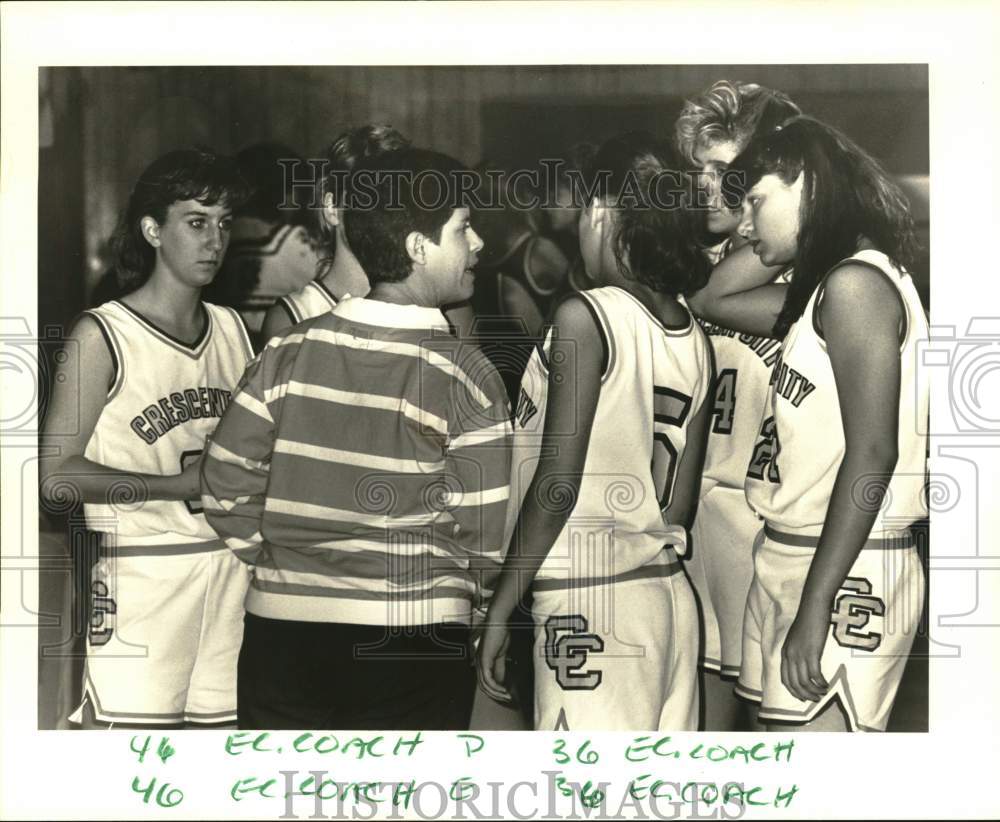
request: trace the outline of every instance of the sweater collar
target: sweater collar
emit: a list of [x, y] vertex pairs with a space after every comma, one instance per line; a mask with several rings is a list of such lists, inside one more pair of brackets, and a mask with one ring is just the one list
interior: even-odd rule
[[333, 313], [345, 319], [388, 328], [405, 329], [441, 329], [449, 332], [450, 326], [440, 309], [409, 305], [400, 305], [371, 299], [346, 296], [332, 309]]

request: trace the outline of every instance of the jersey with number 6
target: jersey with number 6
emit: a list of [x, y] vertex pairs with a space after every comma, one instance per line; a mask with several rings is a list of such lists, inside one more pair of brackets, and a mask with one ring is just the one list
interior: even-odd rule
[[[823, 288], [821, 284], [813, 293], [800, 319], [790, 327], [771, 377], [768, 403], [748, 469], [745, 488], [750, 506], [772, 526], [786, 533], [819, 536], [824, 523], [836, 478], [845, 452], [845, 440], [838, 393], [831, 362], [817, 324]], [[926, 381], [917, 380], [918, 344], [928, 338], [928, 322], [910, 275], [896, 268], [884, 253], [866, 249], [838, 264], [860, 265], [873, 269], [873, 276], [884, 276], [897, 289], [904, 312], [900, 357], [897, 462], [871, 533], [901, 531], [928, 513], [924, 496], [927, 439], [925, 434], [929, 397]], [[875, 483], [863, 480], [851, 490], [853, 502], [862, 507], [871, 505]]]
[[[197, 459], [222, 415], [252, 353], [245, 326], [235, 310], [204, 303], [205, 326], [201, 338], [189, 345], [176, 339], [121, 301], [111, 301], [86, 313], [98, 323], [113, 359], [115, 374], [107, 399], [83, 455], [88, 459], [113, 468], [153, 475], [178, 475], [189, 461]], [[106, 534], [106, 541], [121, 545], [171, 545], [216, 539], [197, 502], [135, 499], [128, 483], [111, 492], [112, 505], [85, 504], [88, 527]]]
[[[667, 559], [663, 545], [676, 543], [676, 530], [665, 522], [662, 512], [670, 502], [677, 466], [687, 443], [688, 424], [708, 395], [712, 366], [708, 341], [692, 317], [680, 328], [664, 327], [635, 297], [618, 287], [606, 287], [579, 292], [603, 337], [604, 369], [580, 488], [569, 519], [538, 572], [538, 579], [612, 578]], [[532, 356], [522, 381], [517, 405], [512, 462], [511, 508], [508, 519], [508, 538], [512, 531], [520, 504], [534, 475], [541, 449], [548, 390], [548, 359], [551, 349], [551, 334]], [[567, 488], [557, 479], [539, 489], [541, 505], [557, 509], [568, 504]], [[545, 448], [554, 448], [578, 435], [577, 431], [552, 432]]]

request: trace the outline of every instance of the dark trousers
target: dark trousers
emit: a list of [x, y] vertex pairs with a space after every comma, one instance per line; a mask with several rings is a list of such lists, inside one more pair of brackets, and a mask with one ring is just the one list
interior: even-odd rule
[[264, 618], [247, 613], [238, 666], [238, 728], [247, 729], [463, 730], [468, 728], [476, 682], [468, 647], [470, 628], [457, 623], [398, 628], [381, 626], [289, 621]]

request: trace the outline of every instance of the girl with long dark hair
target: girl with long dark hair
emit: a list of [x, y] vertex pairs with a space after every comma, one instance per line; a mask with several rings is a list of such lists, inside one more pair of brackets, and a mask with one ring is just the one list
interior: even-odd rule
[[708, 319], [748, 333], [770, 333], [783, 341], [771, 378], [769, 399], [746, 477], [747, 500], [765, 522], [754, 551], [755, 575], [747, 603], [742, 665], [736, 692], [760, 703], [759, 718], [770, 723], [797, 723], [805, 730], [884, 730], [920, 616], [924, 581], [910, 526], [927, 515], [924, 495], [928, 398], [925, 382], [916, 379], [917, 347], [928, 335], [927, 319], [907, 270], [917, 249], [906, 199], [879, 164], [844, 135], [817, 120], [800, 116], [756, 140], [729, 166], [730, 193], [745, 195], [741, 232], [764, 265], [793, 267], [789, 285], [718, 269], [695, 302]]
[[[698, 597], [704, 637], [699, 658], [706, 730], [738, 730], [746, 704], [735, 696], [732, 681], [740, 671], [745, 603], [753, 576], [752, 544], [760, 523], [747, 503], [744, 492], [746, 466], [755, 444], [771, 371], [780, 343], [764, 335], [735, 333], [731, 328], [703, 321], [702, 326], [712, 343], [716, 369], [713, 408], [697, 515], [691, 530], [692, 544], [684, 563]], [[694, 169], [705, 194], [705, 227], [712, 240], [723, 239], [705, 250], [714, 265], [721, 260], [759, 270], [762, 265], [738, 232], [741, 214], [738, 201], [727, 207], [721, 185], [727, 168], [756, 134], [767, 134], [801, 112], [784, 93], [755, 84], [720, 80], [685, 104], [674, 128], [677, 147]], [[774, 280], [786, 277], [782, 266], [767, 267]], [[688, 303], [696, 312], [699, 306], [697, 294]]]

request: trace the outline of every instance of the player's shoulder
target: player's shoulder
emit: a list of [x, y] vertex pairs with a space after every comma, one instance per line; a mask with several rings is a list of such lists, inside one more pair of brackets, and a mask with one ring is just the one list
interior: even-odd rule
[[203, 301], [202, 304], [212, 321], [222, 328], [227, 340], [238, 339], [248, 350], [252, 352], [250, 329], [241, 313], [236, 309], [230, 306], [219, 305]]
[[137, 323], [138, 319], [136, 312], [119, 299], [112, 299], [98, 305], [86, 308], [76, 317], [70, 326], [74, 327], [78, 325], [85, 329], [97, 327], [109, 328], [116, 325]]
[[107, 317], [99, 311], [100, 306], [86, 310], [77, 315], [69, 325], [69, 329], [65, 339], [74, 341], [79, 344], [90, 344], [99, 342], [103, 344], [103, 340], [109, 332], [107, 324]]
[[864, 335], [882, 327], [897, 327], [901, 342], [905, 337], [909, 321], [909, 314], [900, 287], [902, 277], [906, 276], [882, 252], [869, 252], [845, 259], [830, 269], [816, 289], [812, 314], [812, 324], [818, 335], [824, 339], [831, 329], [839, 329], [850, 335]]
[[229, 306], [221, 305], [205, 301], [202, 301], [202, 305], [207, 313], [213, 318], [213, 321], [220, 322], [227, 324], [234, 323], [242, 323], [242, 319], [237, 310]]
[[614, 310], [608, 311], [617, 300], [616, 288], [602, 287], [565, 294], [553, 307], [552, 318], [552, 325], [558, 335], [565, 337], [569, 332], [573, 339], [595, 339], [599, 336], [604, 336], [610, 332], [609, 314], [615, 314]]
[[822, 302], [823, 306], [863, 312], [874, 302], [881, 303], [883, 308], [898, 304], [899, 296], [898, 280], [900, 276], [898, 270], [890, 265], [880, 265], [870, 259], [849, 258], [832, 267], [824, 277], [817, 290], [817, 303]]
[[67, 338], [78, 340], [93, 340], [104, 339], [110, 348], [113, 340], [120, 338], [124, 341], [142, 340], [142, 335], [133, 335], [133, 327], [142, 325], [139, 316], [122, 301], [115, 299], [85, 309], [70, 323]]
[[121, 370], [123, 351], [117, 335], [104, 317], [94, 307], [83, 311], [68, 324], [68, 330], [60, 343], [66, 356], [71, 360], [86, 365], [86, 374], [88, 379], [102, 380], [105, 373], [111, 372], [110, 382], [114, 381]]
[[[283, 298], [287, 305], [298, 307], [305, 316], [311, 313], [323, 313], [338, 305], [343, 300], [336, 296], [328, 285], [324, 282], [323, 278], [317, 278], [306, 283], [299, 289], [290, 293]], [[344, 295], [345, 299], [351, 295]]]
[[315, 287], [312, 280], [300, 288], [285, 295], [278, 300], [278, 302], [283, 301], [288, 304], [297, 305], [306, 301]]

